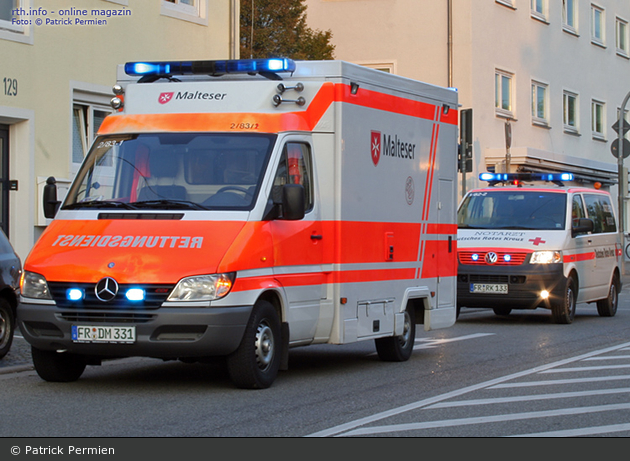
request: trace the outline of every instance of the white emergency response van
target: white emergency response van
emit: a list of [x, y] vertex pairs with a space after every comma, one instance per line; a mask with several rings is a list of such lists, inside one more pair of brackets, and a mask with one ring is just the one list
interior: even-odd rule
[[304, 62], [274, 59], [258, 60], [129, 63], [119, 67], [113, 102], [116, 113], [106, 118], [62, 204], [57, 201], [54, 177], [49, 179], [44, 199], [48, 217], [56, 215], [25, 260], [19, 312], [20, 329], [31, 346], [35, 369], [45, 381], [77, 380], [87, 366], [109, 357], [139, 356], [194, 361], [225, 355], [231, 379], [240, 388], [270, 387], [280, 369], [287, 368], [289, 348], [313, 344], [344, 344], [373, 339], [381, 360], [406, 361], [413, 351], [416, 323], [429, 330], [452, 326], [456, 318], [456, 178], [458, 102], [457, 92], [340, 61]]
[[497, 315], [507, 315], [514, 309], [534, 309], [538, 307], [550, 309], [555, 323], [569, 324], [573, 322], [577, 303], [596, 303], [599, 316], [615, 316], [621, 284], [622, 247], [610, 194], [600, 189], [565, 185], [575, 180], [571, 174], [516, 173], [508, 174], [482, 173], [480, 179], [490, 182], [490, 187], [468, 191], [460, 204], [458, 212], [458, 265], [457, 314], [462, 307], [492, 308]]

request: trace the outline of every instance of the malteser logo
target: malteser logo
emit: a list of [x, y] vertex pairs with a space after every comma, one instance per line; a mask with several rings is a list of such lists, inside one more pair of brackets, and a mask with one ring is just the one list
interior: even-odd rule
[[165, 104], [169, 102], [172, 98], [174, 94], [174, 92], [165, 92], [160, 94], [158, 100], [160, 104]]
[[416, 144], [402, 140], [397, 134], [392, 135], [388, 134], [381, 135], [381, 132], [377, 131], [371, 131], [371, 152], [372, 160], [375, 166], [379, 163], [381, 157], [389, 157], [414, 160], [415, 156]]
[[377, 131], [371, 131], [371, 152], [372, 160], [375, 166], [379, 163], [381, 152], [381, 133]]

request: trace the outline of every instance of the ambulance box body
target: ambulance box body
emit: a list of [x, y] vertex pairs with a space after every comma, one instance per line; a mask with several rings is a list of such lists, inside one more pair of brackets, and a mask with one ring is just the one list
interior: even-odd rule
[[[226, 356], [231, 378], [238, 387], [268, 387], [286, 364], [289, 348], [312, 344], [342, 344], [374, 339], [381, 359], [404, 361], [412, 353], [416, 322], [427, 330], [448, 327], [455, 323], [457, 92], [339, 61], [303, 62], [280, 60], [280, 68], [268, 67], [271, 61], [242, 61], [130, 64], [119, 68], [117, 112], [106, 118], [92, 147], [57, 213], [25, 261], [19, 321], [26, 340], [32, 345], [34, 365], [42, 378], [52, 381], [77, 380], [87, 364], [97, 364], [105, 357], [141, 356], [192, 361], [211, 356]], [[55, 186], [52, 177], [45, 193], [45, 206], [55, 209]]]
[[526, 174], [481, 174], [495, 186], [469, 191], [463, 199], [458, 210], [458, 314], [462, 307], [479, 307], [492, 308], [497, 315], [508, 315], [512, 309], [534, 309], [538, 307], [550, 309], [555, 323], [573, 323], [577, 303], [596, 303], [600, 316], [614, 316], [617, 310], [618, 296], [621, 289], [621, 244], [611, 196], [608, 192], [593, 188], [565, 185], [564, 181], [574, 181], [571, 175]]

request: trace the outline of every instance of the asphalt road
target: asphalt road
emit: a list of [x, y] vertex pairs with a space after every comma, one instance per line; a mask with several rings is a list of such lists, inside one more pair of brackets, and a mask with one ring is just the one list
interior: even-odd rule
[[0, 380], [4, 389], [0, 396], [0, 436], [5, 437], [257, 437], [351, 436], [402, 437], [454, 437], [559, 436], [592, 435], [630, 437], [627, 369], [630, 365], [630, 278], [625, 276], [619, 311], [615, 318], [599, 318], [594, 305], [579, 305], [574, 325], [554, 325], [548, 311], [514, 312], [508, 317], [495, 316], [490, 309], [466, 309], [453, 328], [431, 332], [418, 331], [414, 356], [406, 363], [383, 363], [377, 359], [372, 341], [342, 346], [313, 346], [291, 350], [289, 367], [269, 390], [245, 391], [233, 388], [225, 369], [219, 364], [187, 364], [134, 358], [110, 361], [102, 367], [90, 367], [77, 383], [45, 383], [31, 370], [29, 347], [19, 336], [10, 354], [0, 362]]

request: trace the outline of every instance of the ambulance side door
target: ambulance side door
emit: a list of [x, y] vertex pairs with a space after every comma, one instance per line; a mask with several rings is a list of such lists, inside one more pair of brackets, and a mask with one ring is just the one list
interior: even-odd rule
[[[595, 281], [595, 251], [592, 240], [591, 234], [584, 233], [580, 233], [572, 237], [573, 243], [571, 252], [573, 253], [572, 259], [575, 261], [575, 266], [578, 272], [579, 284], [578, 301], [581, 301], [587, 295], [594, 285]], [[581, 218], [586, 218], [587, 216], [583, 198], [581, 194], [577, 194], [572, 197], [572, 223]]]
[[599, 299], [603, 298], [607, 295], [616, 261], [616, 254], [617, 228], [613, 211], [613, 206], [608, 197], [600, 194], [593, 194], [585, 193], [583, 195], [588, 217], [593, 220], [594, 224], [593, 232], [589, 236], [589, 241], [595, 255], [593, 262], [593, 279], [591, 284], [593, 291], [590, 295], [591, 299]]
[[277, 219], [269, 223], [274, 246], [274, 274], [276, 279], [283, 287], [288, 304], [285, 308], [286, 320], [289, 324], [291, 342], [309, 341], [314, 338], [320, 315], [320, 305], [325, 277], [322, 267], [326, 238], [320, 217], [320, 208], [316, 199], [312, 150], [311, 144], [304, 137], [286, 138], [274, 178], [270, 199], [275, 203], [280, 203], [282, 187], [286, 184], [299, 184], [304, 187], [305, 197], [305, 217], [299, 220], [289, 220]]

